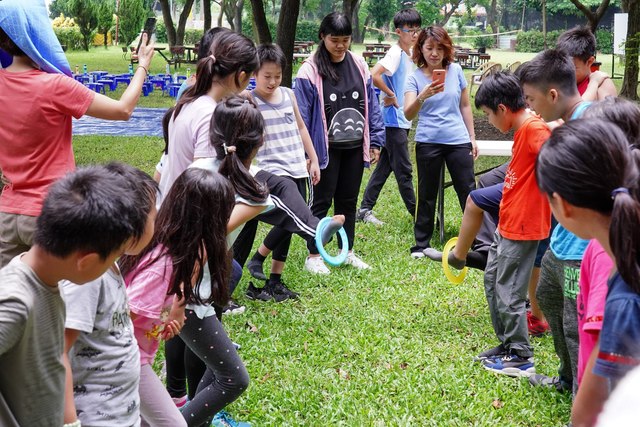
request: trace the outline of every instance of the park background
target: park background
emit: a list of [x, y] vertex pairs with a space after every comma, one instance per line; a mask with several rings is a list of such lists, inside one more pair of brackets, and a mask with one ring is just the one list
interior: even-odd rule
[[[239, 303], [248, 306], [245, 314], [225, 317], [225, 325], [232, 339], [242, 346], [240, 353], [253, 380], [247, 392], [227, 409], [238, 419], [249, 421], [256, 426], [332, 425], [361, 426], [565, 426], [570, 416], [570, 397], [547, 389], [532, 388], [526, 380], [493, 375], [472, 360], [474, 355], [496, 344], [484, 298], [482, 273], [471, 269], [463, 285], [453, 285], [445, 279], [440, 264], [408, 257], [413, 240], [412, 222], [401, 202], [394, 179], [388, 180], [376, 207], [376, 215], [386, 223], [382, 228], [358, 223], [355, 251], [374, 268], [368, 271], [336, 267], [328, 277], [312, 275], [301, 270], [306, 251], [303, 241], [295, 238], [283, 280], [302, 295], [300, 299], [279, 304], [250, 302], [243, 295], [249, 281], [247, 272], [235, 294]], [[347, 12], [355, 23], [353, 51], [362, 54], [367, 43], [395, 43], [390, 20], [399, 7], [414, 6], [422, 13], [424, 23], [445, 25], [457, 44], [471, 49], [485, 48], [492, 61], [504, 65], [527, 61], [547, 45], [552, 47], [559, 32], [578, 24], [591, 25], [597, 37], [601, 70], [613, 75], [617, 89], [637, 81], [637, 43], [635, 65], [631, 54], [613, 56], [613, 13], [629, 11], [629, 23], [634, 24], [640, 1], [514, 0], [453, 1], [421, 0], [409, 4], [395, 0], [250, 0], [161, 0], [53, 0], [50, 4], [52, 23], [72, 67], [127, 74], [130, 61], [129, 45], [134, 45], [146, 16], [158, 16], [157, 46], [194, 45], [208, 26], [221, 25], [242, 31], [257, 42], [270, 40], [292, 45], [295, 40], [316, 40], [320, 18], [333, 10]], [[146, 136], [107, 136], [98, 134], [73, 137], [74, 149], [78, 165], [120, 160], [152, 173], [163, 148], [162, 138]], [[536, 372], [553, 375], [558, 367], [550, 336], [531, 339], [536, 352]], [[453, 189], [445, 191], [445, 240], [457, 235], [461, 214]], [[140, 99], [140, 107], [167, 108], [176, 102], [169, 94], [157, 90]], [[478, 139], [510, 139], [493, 129], [479, 111], [474, 110]], [[488, 157], [476, 161], [476, 171], [501, 164], [506, 158]], [[149, 70], [151, 74], [164, 73], [168, 64], [157, 54]], [[171, 67], [171, 73], [184, 74], [195, 71], [195, 65], [183, 64]], [[106, 95], [118, 98], [124, 89], [122, 85]], [[155, 367], [162, 374], [163, 357], [160, 351]], [[637, 86], [630, 88], [627, 97], [637, 99]], [[622, 78], [626, 70], [635, 67], [635, 76]], [[292, 60], [293, 76], [300, 63]], [[441, 249], [442, 243], [434, 236], [434, 246]], [[366, 171], [361, 191], [370, 176]], [[471, 80], [474, 69], [464, 73]], [[259, 27], [266, 22], [268, 32]], [[493, 33], [503, 33], [501, 41]], [[256, 241], [265, 234], [263, 227]]]

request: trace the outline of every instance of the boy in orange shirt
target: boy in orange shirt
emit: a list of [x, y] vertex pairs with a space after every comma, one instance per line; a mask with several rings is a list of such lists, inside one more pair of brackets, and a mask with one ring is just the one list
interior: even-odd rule
[[510, 73], [499, 72], [485, 81], [476, 95], [475, 100], [476, 107], [484, 111], [492, 125], [504, 133], [515, 129], [512, 157], [503, 185], [501, 198], [499, 209], [499, 219], [494, 241], [489, 251], [484, 280], [485, 291], [494, 330], [500, 342], [498, 346], [484, 352], [478, 356], [485, 368], [494, 372], [511, 376], [528, 376], [534, 373], [533, 350], [529, 342], [525, 302], [529, 281], [539, 242], [549, 235], [551, 214], [548, 201], [538, 188], [535, 176], [535, 160], [540, 149], [551, 133], [544, 121], [526, 111], [524, 97], [518, 79]]

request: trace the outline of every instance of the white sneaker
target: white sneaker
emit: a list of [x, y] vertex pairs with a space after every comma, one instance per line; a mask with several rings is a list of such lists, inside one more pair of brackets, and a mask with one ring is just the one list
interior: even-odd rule
[[425, 256], [424, 250], [418, 249], [411, 252], [411, 256], [413, 259], [417, 259], [424, 258]]
[[371, 269], [371, 267], [366, 263], [358, 257], [356, 256], [354, 252], [349, 252], [344, 264], [353, 266], [354, 267], [358, 269]]
[[305, 261], [304, 265], [304, 269], [311, 273], [318, 274], [329, 275], [330, 271], [323, 261], [322, 257], [318, 256], [319, 257], [312, 257], [308, 256]]

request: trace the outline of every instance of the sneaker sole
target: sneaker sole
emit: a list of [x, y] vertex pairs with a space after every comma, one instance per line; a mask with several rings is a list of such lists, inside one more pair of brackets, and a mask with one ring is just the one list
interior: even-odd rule
[[525, 370], [518, 368], [514, 367], [510, 367], [501, 369], [497, 369], [493, 368], [483, 365], [485, 369], [495, 373], [504, 375], [512, 377], [524, 377], [528, 378], [532, 375], [536, 373], [534, 366], [530, 367]]
[[314, 271], [310, 269], [308, 269], [305, 265], [304, 270], [312, 274], [326, 275], [330, 275], [330, 271]]
[[224, 315], [239, 315], [244, 313], [246, 309], [246, 307], [242, 306], [241, 307], [231, 310], [224, 311], [223, 314]]

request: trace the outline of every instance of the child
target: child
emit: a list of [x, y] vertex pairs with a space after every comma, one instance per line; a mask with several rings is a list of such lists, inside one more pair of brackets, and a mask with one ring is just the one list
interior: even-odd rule
[[[575, 390], [577, 386], [578, 333], [576, 300], [578, 288], [580, 262], [588, 241], [578, 238], [560, 224], [553, 229], [550, 241], [550, 246], [542, 260], [540, 276], [536, 292], [538, 302], [550, 327], [556, 353], [560, 360], [559, 376], [549, 377], [538, 374], [529, 379], [533, 385], [552, 386], [559, 390]], [[550, 49], [539, 54], [518, 69], [518, 74], [527, 103], [546, 121], [551, 122], [561, 118], [565, 122], [580, 117], [590, 104], [582, 99], [576, 87], [576, 71], [572, 60], [562, 51]]]
[[[312, 185], [317, 184], [320, 178], [318, 159], [308, 132], [303, 122], [292, 90], [280, 86], [282, 78], [282, 71], [286, 65], [286, 58], [278, 45], [264, 44], [257, 47], [260, 65], [256, 73], [256, 87], [251, 93], [265, 121], [265, 133], [264, 142], [255, 157], [257, 167], [292, 181], [296, 186], [302, 197], [306, 197], [309, 173]], [[281, 279], [291, 240], [291, 233], [276, 225], [267, 235], [264, 241], [247, 265], [252, 276], [258, 279], [267, 280], [263, 272], [263, 261], [273, 249], [271, 274], [264, 288], [265, 292], [273, 294], [279, 282], [283, 288], [287, 287]], [[305, 153], [309, 161], [305, 160]]]
[[493, 126], [503, 132], [515, 130], [512, 160], [509, 165], [503, 185], [494, 186], [483, 189], [488, 194], [487, 199], [500, 200], [499, 220], [493, 244], [490, 248], [484, 280], [485, 290], [494, 330], [500, 343], [496, 348], [483, 352], [479, 356], [485, 368], [494, 372], [511, 376], [527, 376], [534, 372], [533, 350], [529, 342], [525, 302], [529, 280], [538, 248], [538, 242], [548, 236], [550, 224], [550, 210], [547, 202], [539, 192], [535, 181], [534, 170], [535, 159], [540, 148], [550, 133], [544, 122], [526, 111], [523, 95], [518, 79], [510, 73], [499, 72], [486, 80], [476, 94], [475, 103], [488, 117]]
[[[36, 222], [48, 187], [56, 180], [75, 167], [74, 157], [71, 145], [72, 117], [79, 118], [85, 114], [99, 118], [113, 120], [128, 120], [138, 100], [154, 51], [154, 43], [145, 44], [146, 34], [139, 52], [139, 65], [128, 87], [118, 101], [94, 92], [71, 78], [71, 71], [52, 29], [43, 2], [28, 2], [13, 0], [3, 0], [0, 18], [0, 49], [12, 55], [12, 65], [0, 70], [0, 105], [11, 106], [3, 109], [0, 133], [0, 167], [5, 185], [0, 198], [0, 267], [5, 266], [15, 256], [29, 249]], [[59, 52], [59, 68], [51, 66], [56, 62], [52, 56]]]
[[[175, 406], [150, 367], [158, 347], [157, 338], [158, 329], [163, 322], [162, 312], [168, 312], [172, 301], [166, 295], [178, 295], [186, 300], [186, 321], [179, 336], [195, 354], [205, 363], [207, 368], [190, 402], [181, 409], [186, 425], [197, 426], [210, 423], [213, 416], [238, 397], [247, 388], [249, 381], [248, 374], [236, 350], [210, 304], [224, 305], [228, 299], [228, 279], [230, 272], [230, 257], [227, 247], [227, 225], [235, 204], [233, 186], [220, 174], [198, 168], [189, 168], [178, 177], [167, 195], [158, 214], [156, 230], [150, 245], [137, 256], [123, 260], [122, 267], [127, 283], [131, 309], [135, 316], [134, 323], [143, 359], [140, 389], [142, 418], [151, 425], [176, 425], [168, 416]], [[215, 216], [202, 213], [215, 212]]]
[[0, 413], [0, 425], [18, 425], [59, 426], [63, 424], [65, 370], [62, 361], [65, 308], [57, 283], [66, 279], [78, 284], [90, 282], [103, 274], [130, 245], [132, 237], [139, 235], [140, 205], [132, 193], [126, 190], [130, 185], [125, 178], [102, 167], [88, 167], [72, 172], [50, 187], [37, 222], [33, 246], [0, 271], [0, 394], [5, 401], [7, 410]]
[[411, 122], [405, 118], [403, 110], [405, 82], [413, 67], [411, 56], [411, 49], [417, 38], [421, 25], [421, 17], [415, 9], [410, 8], [401, 10], [395, 15], [393, 20], [396, 33], [398, 37], [398, 43], [390, 48], [382, 59], [375, 65], [371, 71], [373, 83], [383, 94], [383, 104], [382, 115], [384, 120], [386, 136], [385, 145], [381, 150], [377, 166], [373, 171], [365, 190], [358, 214], [356, 219], [376, 225], [383, 225], [382, 221], [375, 217], [372, 210], [378, 199], [380, 192], [391, 172], [394, 173], [403, 202], [411, 217], [415, 216], [415, 196], [412, 181], [412, 167], [408, 150], [408, 134], [411, 127]]
[[[114, 424], [125, 426], [137, 425], [140, 417], [139, 407], [138, 380], [140, 376], [139, 358], [128, 307], [128, 303], [123, 279], [115, 263], [100, 278], [84, 285], [80, 285], [67, 281], [61, 282], [66, 307], [64, 360], [67, 370], [65, 404], [65, 424], [80, 420], [83, 425], [97, 425], [107, 419]], [[130, 245], [124, 253], [132, 255], [138, 253], [148, 244], [152, 236], [156, 212], [155, 208], [157, 184], [145, 173], [125, 164], [112, 163], [105, 166], [106, 169], [125, 178], [128, 185], [127, 189], [136, 201], [139, 210], [135, 232]], [[106, 389], [110, 399], [102, 399]]]
[[605, 400], [624, 375], [640, 364], [640, 278], [638, 260], [640, 236], [640, 211], [638, 179], [638, 155], [635, 149], [629, 149], [627, 138], [619, 128], [612, 123], [593, 118], [572, 121], [554, 130], [551, 137], [541, 151], [537, 161], [536, 174], [540, 188], [547, 194], [555, 217], [569, 230], [584, 239], [596, 239], [615, 262], [617, 270], [610, 279], [599, 343], [593, 351], [572, 410], [572, 425], [577, 426], [593, 426]]
[[563, 51], [572, 58], [575, 66], [577, 87], [580, 94], [586, 101], [602, 100], [608, 96], [617, 96], [617, 91], [613, 83], [606, 74], [599, 71], [592, 73], [591, 67], [595, 60], [596, 50], [596, 38], [589, 28], [585, 26], [583, 27], [578, 26], [566, 31], [559, 36], [556, 44], [556, 48]]

